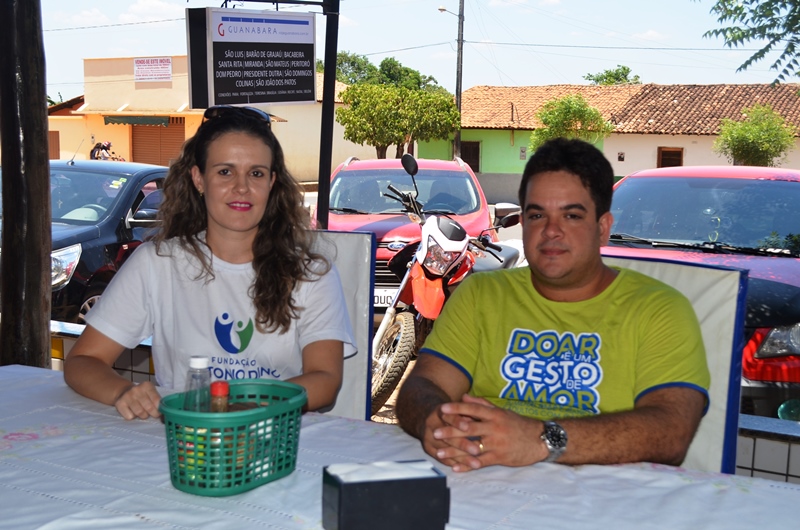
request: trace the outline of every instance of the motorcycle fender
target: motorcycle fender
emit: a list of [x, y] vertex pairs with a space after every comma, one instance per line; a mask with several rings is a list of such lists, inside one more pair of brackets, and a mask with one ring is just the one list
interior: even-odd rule
[[411, 283], [413, 294], [413, 304], [419, 314], [428, 319], [436, 319], [441, 311], [445, 301], [445, 294], [442, 279], [438, 278], [432, 280], [426, 277], [421, 265], [416, 261], [411, 268]]
[[414, 301], [414, 296], [412, 288], [412, 282], [407, 282], [399, 296], [399, 301], [407, 305], [413, 305]]

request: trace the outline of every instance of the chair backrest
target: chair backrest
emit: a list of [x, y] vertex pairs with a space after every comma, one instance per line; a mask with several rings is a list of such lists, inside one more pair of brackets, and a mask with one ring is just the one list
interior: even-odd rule
[[747, 272], [743, 270], [666, 261], [604, 257], [605, 264], [629, 268], [651, 276], [675, 288], [685, 295], [692, 304], [701, 326], [711, 378], [709, 409], [703, 418], [683, 464], [685, 468], [728, 473], [735, 473], [736, 452], [740, 399], [742, 351], [744, 346], [745, 299], [747, 283]]
[[372, 359], [371, 340], [373, 329], [373, 301], [376, 242], [375, 234], [370, 232], [353, 232], [319, 231], [315, 248], [329, 257], [338, 269], [357, 346], [357, 353], [345, 359], [343, 383], [335, 404], [327, 413], [339, 416], [367, 420], [371, 418], [371, 373]]

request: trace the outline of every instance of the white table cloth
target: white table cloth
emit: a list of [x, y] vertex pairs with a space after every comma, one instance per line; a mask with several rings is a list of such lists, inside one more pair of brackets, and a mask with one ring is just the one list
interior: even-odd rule
[[[175, 490], [170, 484], [164, 427], [158, 420], [124, 421], [114, 409], [78, 396], [64, 384], [61, 372], [18, 366], [0, 367], [0, 528], [90, 529], [94, 528], [321, 529], [321, 468], [327, 464], [427, 458], [418, 441], [407, 436], [397, 426], [309, 413], [303, 417], [297, 468], [292, 475], [236, 496], [213, 498], [196, 496]], [[621, 529], [668, 528], [672, 529], [795, 528], [800, 522], [800, 486], [754, 478], [693, 471], [651, 464], [570, 467], [556, 464], [540, 464], [524, 468], [494, 467], [464, 474], [454, 474], [441, 465], [451, 490], [450, 529], [608, 528]]]

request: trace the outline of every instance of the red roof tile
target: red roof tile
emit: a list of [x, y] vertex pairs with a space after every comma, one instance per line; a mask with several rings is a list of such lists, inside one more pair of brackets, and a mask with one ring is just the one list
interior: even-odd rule
[[641, 90], [643, 85], [619, 85], [611, 86], [589, 85], [551, 85], [547, 86], [515, 87], [477, 86], [466, 90], [462, 95], [462, 127], [467, 128], [498, 129], [533, 129], [542, 126], [535, 115], [546, 102], [574, 94], [581, 94], [590, 105], [598, 109], [606, 119], [611, 119], [612, 113], [618, 110], [632, 97]]
[[741, 109], [757, 104], [768, 104], [791, 124], [800, 127], [800, 84], [782, 84], [774, 86], [765, 84], [741, 85], [734, 84], [716, 85], [644, 85], [556, 85], [529, 87], [506, 87], [478, 86], [469, 89], [462, 94], [462, 127], [467, 128], [494, 129], [533, 129], [542, 125], [534, 116], [547, 101], [573, 94], [580, 94], [607, 119], [616, 125], [616, 133], [641, 134], [670, 134], [717, 135], [722, 118], [742, 119]]
[[708, 85], [660, 85], [648, 84], [615, 113], [612, 119], [619, 133], [717, 135], [723, 118], [742, 120], [742, 109], [757, 104], [768, 104], [790, 124], [796, 126], [800, 125], [800, 99], [797, 84], [780, 84], [775, 86], [764, 84], [736, 85], [732, 84]]

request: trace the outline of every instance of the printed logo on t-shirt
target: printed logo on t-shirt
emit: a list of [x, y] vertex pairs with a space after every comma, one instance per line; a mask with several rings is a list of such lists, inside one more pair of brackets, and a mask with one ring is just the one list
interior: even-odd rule
[[502, 361], [500, 367], [502, 377], [508, 381], [500, 396], [505, 399], [522, 401], [534, 409], [540, 409], [548, 417], [555, 408], [573, 409], [573, 414], [599, 414], [599, 396], [597, 388], [603, 377], [600, 356], [601, 341], [599, 335], [586, 333], [576, 335], [570, 332], [561, 333], [551, 330], [537, 332], [516, 328], [511, 334], [506, 355]]
[[240, 320], [236, 321], [229, 313], [225, 312], [220, 316], [215, 319], [214, 328], [215, 335], [220, 346], [227, 352], [233, 354], [237, 354], [243, 352], [249, 344], [252, 338], [254, 330], [254, 324], [251, 317], [246, 323]]

